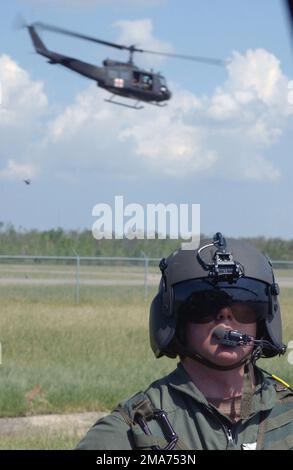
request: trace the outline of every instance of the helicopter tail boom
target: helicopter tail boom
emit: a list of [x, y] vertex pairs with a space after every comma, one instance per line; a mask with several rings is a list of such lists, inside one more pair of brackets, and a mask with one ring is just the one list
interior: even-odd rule
[[49, 59], [48, 62], [51, 64], [59, 64], [80, 74], [88, 78], [92, 79], [96, 81], [100, 84], [103, 80], [103, 75], [101, 67], [96, 66], [76, 59], [49, 50], [45, 46], [33, 25], [26, 26], [27, 27], [33, 43], [35, 49], [37, 53]]

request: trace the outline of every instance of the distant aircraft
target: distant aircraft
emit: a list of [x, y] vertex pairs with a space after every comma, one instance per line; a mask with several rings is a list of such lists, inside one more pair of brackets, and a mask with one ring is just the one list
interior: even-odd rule
[[22, 181], [27, 185], [30, 185], [31, 184], [31, 180], [30, 179], [26, 179]]

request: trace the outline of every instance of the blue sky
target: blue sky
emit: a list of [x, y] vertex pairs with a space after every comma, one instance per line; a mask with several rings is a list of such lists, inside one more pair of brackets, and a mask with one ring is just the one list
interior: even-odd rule
[[[0, 80], [2, 85], [3, 101], [0, 111], [0, 221], [13, 223], [17, 227], [45, 229], [60, 226], [67, 228], [89, 228], [93, 225], [92, 208], [97, 203], [114, 204], [114, 195], [123, 195], [126, 203], [201, 203], [201, 230], [209, 234], [219, 231], [231, 236], [278, 236], [292, 239], [293, 219], [291, 215], [292, 185], [292, 147], [293, 105], [288, 104], [288, 80], [293, 80], [293, 52], [283, 3], [279, 0], [220, 0], [150, 0], [90, 0], [80, 1], [12, 0], [3, 4], [0, 20]], [[139, 112], [104, 103], [107, 93], [93, 83], [58, 66], [52, 66], [34, 52], [26, 30], [14, 31], [13, 22], [20, 11], [28, 21], [40, 20], [112, 41], [131, 43], [143, 48], [231, 59], [230, 65], [223, 69], [172, 59], [158, 61], [153, 57], [135, 57], [137, 64], [158, 69], [166, 76], [174, 95], [167, 108], [160, 109], [148, 106]], [[106, 57], [122, 59], [127, 57], [114, 50], [51, 34], [44, 34], [43, 38], [50, 49], [98, 64]], [[21, 181], [28, 176], [33, 180], [29, 187]]]

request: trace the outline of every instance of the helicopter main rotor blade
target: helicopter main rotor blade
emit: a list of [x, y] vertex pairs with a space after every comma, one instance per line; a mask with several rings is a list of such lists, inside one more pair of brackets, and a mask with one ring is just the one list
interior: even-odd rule
[[228, 60], [224, 60], [220, 59], [212, 58], [197, 56], [187, 55], [172, 53], [168, 53], [160, 52], [145, 50], [140, 50], [140, 52], [144, 52], [149, 54], [158, 55], [174, 58], [178, 58], [181, 59], [194, 61], [218, 66], [223, 66], [227, 65], [230, 61]]
[[37, 28], [53, 32], [59, 33], [73, 37], [74, 37], [97, 43], [115, 48], [122, 50], [128, 50], [133, 48], [106, 41], [90, 36], [78, 33], [62, 28], [47, 24], [40, 22], [36, 22], [32, 25], [36, 28]]
[[122, 45], [103, 40], [90, 36], [78, 33], [62, 28], [40, 22], [37, 22], [33, 24], [34, 27], [53, 32], [59, 33], [73, 37], [86, 40], [108, 46], [122, 50], [128, 50], [132, 52], [137, 52], [150, 54], [163, 56], [195, 61], [213, 65], [224, 66], [229, 62], [224, 60], [219, 59], [196, 56], [177, 54], [146, 50], [137, 48], [133, 45], [129, 46]]
[[21, 13], [18, 13], [15, 17], [12, 24], [13, 28], [17, 30], [22, 29], [28, 26], [26, 21], [24, 17]]

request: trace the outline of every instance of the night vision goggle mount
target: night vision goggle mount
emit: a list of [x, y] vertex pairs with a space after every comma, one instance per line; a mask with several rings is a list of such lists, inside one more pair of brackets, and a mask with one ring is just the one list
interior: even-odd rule
[[[226, 280], [231, 281], [236, 280], [244, 275], [244, 270], [243, 266], [239, 263], [233, 260], [231, 252], [226, 251], [226, 240], [220, 232], [217, 232], [213, 238], [213, 242], [209, 244], [205, 245], [198, 250], [197, 255], [197, 259], [200, 264], [204, 270], [209, 271], [209, 276], [217, 280]], [[212, 258], [212, 263], [206, 263], [201, 256], [202, 251], [210, 247], [216, 247], [217, 249]]]

